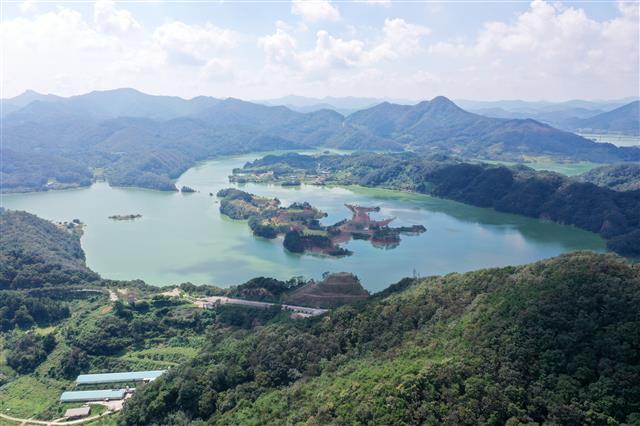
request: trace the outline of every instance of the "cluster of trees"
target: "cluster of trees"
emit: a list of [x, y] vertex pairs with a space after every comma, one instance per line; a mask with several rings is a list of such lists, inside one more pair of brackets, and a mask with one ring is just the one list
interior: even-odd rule
[[575, 177], [582, 182], [589, 182], [601, 186], [610, 188], [619, 191], [631, 191], [640, 190], [640, 164], [636, 163], [630, 163], [626, 164], [620, 164], [604, 166], [596, 168]]
[[0, 292], [0, 332], [4, 332], [9, 331], [15, 328], [27, 329], [35, 325], [44, 326], [54, 323], [69, 317], [70, 313], [69, 307], [65, 303], [46, 297], [32, 297], [17, 293]]
[[55, 285], [78, 284], [98, 280], [99, 276], [86, 267], [84, 253], [81, 248], [79, 236], [75, 233], [38, 218], [34, 215], [24, 212], [0, 209], [0, 227], [2, 231], [0, 235], [0, 289], [10, 289], [31, 288]]
[[306, 284], [306, 281], [301, 277], [295, 277], [286, 281], [277, 280], [277, 279], [265, 277], [258, 277], [250, 280], [243, 284], [230, 288], [225, 292], [228, 296], [270, 302], [277, 302], [281, 300], [282, 296], [290, 292], [298, 287]]
[[102, 316], [91, 322], [85, 323], [79, 328], [69, 328], [65, 330], [65, 339], [71, 346], [79, 349], [92, 356], [107, 356], [116, 354], [128, 348], [141, 348], [149, 339], [158, 338], [169, 338], [177, 336], [183, 333], [202, 333], [210, 321], [206, 311], [196, 311], [192, 309], [175, 309], [185, 303], [161, 297], [156, 297], [151, 304], [144, 302], [138, 302], [132, 305], [116, 302], [112, 313]]
[[[229, 217], [236, 220], [247, 220], [253, 217], [258, 217], [266, 211], [260, 211], [259, 204], [260, 198], [252, 194], [233, 188], [226, 188], [217, 192], [216, 196], [221, 199], [220, 204], [220, 212]], [[274, 201], [279, 205], [279, 200], [275, 199]]]
[[514, 424], [527, 423], [588, 424], [613, 424], [638, 420], [640, 411], [639, 328], [637, 309], [640, 298], [640, 270], [612, 255], [577, 253], [526, 266], [486, 270], [423, 280], [407, 280], [360, 305], [342, 307], [325, 316], [307, 321], [280, 321], [242, 333], [210, 333], [211, 342], [196, 359], [171, 371], [135, 395], [122, 413], [120, 424], [165, 424], [177, 416], [191, 421], [201, 419], [210, 424], [260, 423], [265, 424], [301, 423], [340, 424]]
[[286, 232], [283, 242], [283, 246], [289, 251], [293, 253], [303, 253], [307, 250], [320, 249], [329, 256], [347, 256], [353, 253], [349, 250], [333, 244], [329, 237], [324, 235], [306, 234], [300, 231], [294, 229]]
[[27, 333], [15, 338], [7, 345], [10, 349], [6, 358], [7, 364], [17, 372], [21, 374], [26, 374], [31, 372], [46, 359], [48, 355], [52, 352], [56, 345], [56, 341], [53, 334], [49, 334], [42, 336], [35, 333]]

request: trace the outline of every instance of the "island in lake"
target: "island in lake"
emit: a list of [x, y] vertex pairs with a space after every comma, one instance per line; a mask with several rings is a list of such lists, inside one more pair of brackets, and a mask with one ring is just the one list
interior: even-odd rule
[[140, 214], [131, 214], [127, 215], [113, 215], [108, 217], [109, 219], [121, 221], [122, 220], [134, 220], [142, 217], [142, 215]]
[[284, 235], [283, 245], [289, 252], [300, 253], [310, 252], [334, 256], [345, 256], [353, 253], [340, 245], [352, 239], [369, 240], [375, 247], [392, 248], [399, 244], [401, 234], [417, 235], [427, 230], [423, 225], [415, 225], [408, 227], [390, 227], [389, 224], [395, 219], [373, 220], [370, 216], [370, 212], [380, 212], [379, 207], [366, 207], [346, 204], [353, 215], [351, 219], [346, 219], [329, 226], [321, 225], [320, 220], [327, 214], [306, 203], [294, 203], [287, 207], [283, 207], [277, 198], [260, 197], [234, 188], [229, 188], [218, 191], [217, 196], [221, 199], [219, 212], [233, 219], [247, 221], [254, 235], [271, 239]]

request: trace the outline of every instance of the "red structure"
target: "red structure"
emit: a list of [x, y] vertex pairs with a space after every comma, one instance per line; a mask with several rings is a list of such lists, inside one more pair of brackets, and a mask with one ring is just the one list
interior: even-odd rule
[[361, 225], [365, 228], [377, 228], [386, 226], [396, 218], [390, 218], [378, 221], [371, 219], [369, 214], [372, 212], [379, 212], [381, 208], [377, 207], [365, 207], [354, 205], [348, 204], [344, 204], [353, 214], [352, 218], [351, 223]]

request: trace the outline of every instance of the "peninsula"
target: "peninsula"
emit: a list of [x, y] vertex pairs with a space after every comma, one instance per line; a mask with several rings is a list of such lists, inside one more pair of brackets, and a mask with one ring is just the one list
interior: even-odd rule
[[368, 207], [353, 205], [345, 205], [352, 213], [352, 218], [343, 220], [329, 226], [322, 225], [319, 220], [328, 215], [306, 203], [294, 203], [287, 207], [282, 207], [279, 199], [262, 197], [232, 188], [227, 188], [218, 192], [217, 196], [221, 199], [219, 212], [233, 219], [247, 221], [254, 235], [271, 239], [284, 236], [283, 246], [290, 252], [299, 253], [309, 252], [333, 256], [345, 256], [353, 253], [340, 246], [352, 239], [369, 240], [374, 247], [393, 248], [400, 244], [400, 234], [417, 235], [427, 230], [423, 225], [415, 225], [408, 227], [390, 227], [389, 224], [396, 218], [389, 218], [382, 220], [373, 220], [370, 216], [370, 212], [380, 212], [379, 207]]

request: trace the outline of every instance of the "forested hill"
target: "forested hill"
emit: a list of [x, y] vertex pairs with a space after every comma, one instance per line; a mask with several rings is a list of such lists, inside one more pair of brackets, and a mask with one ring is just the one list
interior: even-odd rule
[[213, 425], [356, 424], [414, 425], [419, 424], [479, 425], [484, 424], [637, 424], [640, 419], [640, 319], [637, 308], [640, 301], [640, 268], [617, 257], [582, 252], [519, 267], [508, 267], [426, 279], [417, 282], [406, 280], [359, 306], [345, 306], [314, 320], [271, 324], [242, 333], [212, 335], [209, 344], [194, 360], [176, 368], [141, 390], [126, 404], [120, 425], [185, 424], [200, 418]]
[[[247, 164], [240, 172], [263, 173], [269, 171], [275, 180], [280, 176], [299, 174], [301, 178], [313, 181], [319, 178], [328, 184], [353, 184], [417, 192], [455, 200], [469, 204], [571, 225], [599, 234], [606, 239], [609, 248], [625, 256], [640, 257], [640, 190], [621, 192], [586, 182], [580, 182], [552, 172], [534, 170], [525, 166], [509, 167], [499, 165], [468, 163], [442, 156], [428, 157], [412, 154], [387, 154], [357, 153], [347, 156], [333, 155], [309, 156], [294, 154], [275, 156], [271, 155]], [[318, 169], [323, 172], [318, 176]]]
[[66, 225], [59, 226], [26, 212], [0, 209], [0, 289], [15, 289], [77, 284], [98, 280], [99, 276], [86, 267], [84, 253], [80, 244], [80, 224], [72, 222]]
[[533, 155], [607, 162], [640, 160], [640, 149], [616, 147], [610, 144], [600, 144], [531, 120], [491, 118], [465, 111], [446, 98], [440, 97], [411, 106], [384, 103], [345, 117], [335, 111], [325, 110], [302, 113], [280, 106], [267, 106], [234, 99], [219, 99], [200, 97], [189, 100], [172, 97], [147, 95], [131, 89], [121, 89], [65, 98], [49, 97], [31, 93], [16, 99], [3, 100], [14, 109], [4, 116], [1, 124], [3, 135], [2, 191], [41, 190], [88, 185], [94, 171], [103, 171], [110, 184], [168, 190], [176, 190], [173, 180], [197, 161], [223, 154], [234, 154], [255, 151], [328, 147], [347, 149], [399, 151], [406, 149], [451, 153], [476, 158], [507, 159], [511, 160]]
[[626, 164], [620, 164], [598, 167], [575, 177], [576, 179], [583, 182], [589, 182], [601, 186], [610, 188], [619, 191], [631, 191], [640, 190], [640, 163], [630, 163]]

